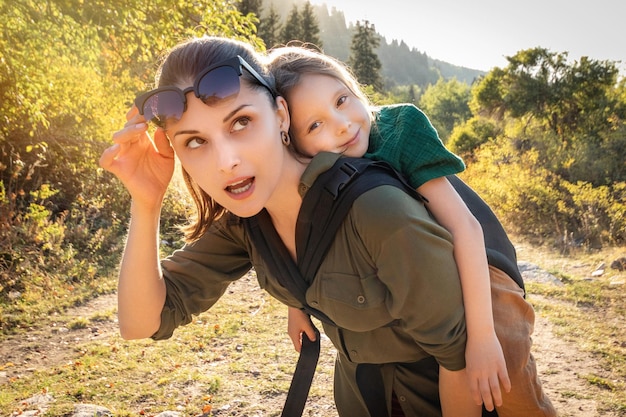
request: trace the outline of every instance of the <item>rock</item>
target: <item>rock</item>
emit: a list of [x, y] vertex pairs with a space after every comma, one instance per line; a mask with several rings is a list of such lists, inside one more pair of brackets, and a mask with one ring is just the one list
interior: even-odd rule
[[101, 406], [90, 404], [75, 404], [74, 412], [71, 417], [112, 417], [113, 413], [106, 408]]
[[35, 406], [38, 407], [46, 407], [49, 403], [54, 401], [54, 397], [51, 395], [47, 393], [43, 394], [38, 394], [31, 397], [23, 401], [23, 403], [31, 407]]
[[22, 405], [32, 409], [31, 410], [27, 410], [20, 414], [20, 417], [27, 417], [40, 416], [44, 414], [48, 408], [50, 403], [54, 401], [54, 397], [47, 393], [35, 395], [23, 401]]
[[612, 262], [610, 266], [612, 269], [616, 269], [617, 270], [622, 271], [626, 270], [626, 257], [620, 257]]
[[559, 286], [563, 286], [564, 285], [558, 278], [544, 270], [543, 270], [538, 266], [529, 262], [519, 261], [518, 263], [518, 267], [520, 271], [525, 282], [547, 283], [552, 284]]

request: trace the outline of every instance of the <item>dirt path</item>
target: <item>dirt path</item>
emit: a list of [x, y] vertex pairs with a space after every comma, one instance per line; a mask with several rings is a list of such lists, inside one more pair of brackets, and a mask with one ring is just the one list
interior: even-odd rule
[[533, 354], [537, 362], [537, 368], [545, 390], [561, 417], [617, 417], [617, 413], [601, 412], [597, 409], [597, 404], [593, 397], [600, 390], [579, 377], [581, 375], [597, 373], [600, 366], [596, 360], [589, 354], [581, 351], [572, 343], [559, 338], [555, 335], [552, 324], [544, 318], [537, 315], [535, 325], [535, 330], [533, 338]]
[[[597, 372], [599, 365], [589, 354], [582, 352], [573, 344], [555, 336], [552, 325], [544, 318], [537, 314], [533, 351], [538, 364], [538, 369], [546, 391], [557, 409], [560, 417], [617, 417], [617, 415], [598, 411], [593, 395], [598, 389], [577, 376]], [[82, 343], [95, 340], [106, 342], [117, 333], [117, 323], [113, 320], [107, 320], [88, 328], [72, 330], [57, 326], [32, 330], [27, 336], [13, 337], [2, 341], [0, 348], [0, 387], [10, 379], [28, 374], [37, 369], [65, 364], [76, 360], [78, 353], [72, 348]], [[93, 317], [95, 313], [111, 311], [116, 305], [116, 295], [108, 295], [99, 298], [69, 313], [77, 317]], [[328, 408], [327, 400], [322, 404], [311, 404], [307, 407], [314, 410], [319, 407]], [[540, 298], [531, 294], [528, 299], [532, 302]]]

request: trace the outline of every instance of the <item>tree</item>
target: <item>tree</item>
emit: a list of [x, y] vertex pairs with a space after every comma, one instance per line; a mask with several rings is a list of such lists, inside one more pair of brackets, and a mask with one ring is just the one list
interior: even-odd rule
[[302, 31], [301, 40], [306, 43], [314, 45], [321, 50], [322, 46], [322, 42], [320, 37], [320, 33], [317, 19], [314, 12], [313, 8], [310, 2], [308, 0], [305, 4], [300, 16]]
[[456, 78], [446, 81], [441, 77], [436, 84], [428, 87], [420, 99], [419, 106], [431, 119], [441, 138], [445, 142], [455, 126], [463, 123], [472, 116], [468, 103], [471, 96], [470, 88], [467, 84], [459, 82]]
[[291, 41], [297, 40], [301, 42], [303, 33], [302, 32], [301, 18], [296, 4], [294, 4], [288, 16], [285, 24], [281, 32], [281, 38], [283, 44], [287, 44]]
[[246, 16], [251, 13], [255, 15], [259, 18], [262, 13], [262, 0], [239, 0], [238, 7], [237, 7], [239, 11], [242, 15]]
[[[242, 16], [230, 0], [199, 0], [193, 3], [156, 0], [147, 3], [136, 0], [61, 0], [44, 2], [32, 0], [0, 1], [0, 158], [0, 297], [13, 288], [21, 292], [32, 281], [46, 277], [47, 284], [31, 286], [44, 293], [51, 293], [76, 282], [85, 283], [85, 291], [97, 290], [99, 283], [95, 279], [103, 259], [116, 255], [117, 235], [127, 222], [128, 196], [122, 185], [98, 169], [97, 162], [104, 147], [111, 145], [111, 133], [124, 125], [126, 112], [136, 93], [152, 87], [155, 68], [159, 56], [182, 39], [206, 34], [229, 36], [245, 40], [261, 48], [263, 43], [254, 35], [254, 16]], [[72, 303], [77, 297], [83, 300], [88, 294], [77, 291], [72, 294], [60, 292], [57, 299]], [[175, 214], [165, 206], [164, 223], [180, 223]], [[26, 294], [34, 299], [40, 295]]]
[[280, 44], [281, 21], [280, 16], [277, 12], [272, 2], [270, 4], [268, 15], [262, 19], [259, 24], [258, 34], [263, 40], [267, 48], [271, 48], [279, 44]]
[[624, 102], [617, 93], [619, 72], [614, 62], [592, 60], [586, 57], [572, 63], [568, 62], [566, 53], [554, 53], [542, 48], [536, 48], [521, 51], [508, 59], [509, 65], [503, 69], [497, 68], [488, 74], [473, 88], [472, 109], [476, 114], [494, 115], [520, 152], [535, 151], [538, 163], [570, 182], [588, 181], [595, 185], [601, 185], [624, 179], [623, 162], [614, 160], [615, 149], [622, 149], [625, 143], [616, 132], [623, 131], [626, 112]]
[[382, 78], [380, 73], [382, 65], [375, 51], [378, 47], [380, 43], [380, 39], [375, 30], [375, 26], [366, 20], [361, 23], [360, 21], [356, 23], [356, 30], [351, 42], [350, 55], [348, 59], [348, 63], [359, 82], [373, 87], [375, 91], [382, 92]]

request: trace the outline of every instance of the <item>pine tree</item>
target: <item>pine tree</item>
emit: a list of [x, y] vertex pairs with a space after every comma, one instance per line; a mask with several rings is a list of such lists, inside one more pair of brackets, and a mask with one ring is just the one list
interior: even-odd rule
[[258, 17], [260, 18], [262, 10], [262, 0], [240, 0], [237, 8], [240, 12], [244, 16], [250, 13], [254, 13]]
[[318, 22], [311, 4], [308, 0], [304, 6], [304, 7], [300, 16], [301, 21], [302, 35], [302, 41], [314, 45], [321, 50], [322, 46], [322, 42], [320, 36], [320, 32]]
[[359, 82], [373, 87], [375, 91], [382, 92], [383, 83], [381, 73], [382, 64], [378, 56], [375, 51], [380, 44], [380, 39], [375, 30], [375, 26], [366, 20], [362, 23], [357, 21], [354, 35], [353, 36], [350, 49], [350, 55], [348, 59], [348, 63]]
[[297, 5], [294, 4], [288, 16], [285, 24], [281, 32], [281, 37], [282, 43], [286, 44], [293, 40], [297, 40], [302, 41], [302, 30], [301, 19], [300, 14], [298, 10]]
[[259, 35], [264, 41], [266, 48], [271, 48], [281, 43], [281, 19], [272, 2], [270, 4], [268, 15], [262, 18], [259, 25], [258, 32]]

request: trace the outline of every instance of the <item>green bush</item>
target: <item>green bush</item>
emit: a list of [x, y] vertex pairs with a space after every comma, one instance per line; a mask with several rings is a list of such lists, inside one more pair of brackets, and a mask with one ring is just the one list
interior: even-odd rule
[[510, 232], [538, 239], [549, 239], [560, 245], [597, 247], [607, 244], [622, 244], [626, 238], [626, 183], [622, 182], [607, 186], [595, 187], [587, 182], [570, 183], [554, 173], [538, 164], [538, 153], [532, 150], [520, 153], [509, 143], [502, 140], [498, 143], [485, 145], [477, 152], [474, 160], [462, 176], [492, 207]]

